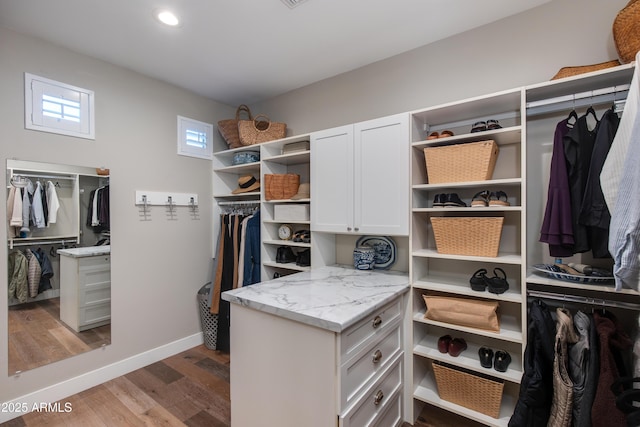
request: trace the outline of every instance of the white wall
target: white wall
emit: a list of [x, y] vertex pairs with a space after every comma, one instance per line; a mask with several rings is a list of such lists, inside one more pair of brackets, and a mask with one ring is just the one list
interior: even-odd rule
[[[537, 8], [364, 67], [299, 89], [250, 107], [253, 113], [267, 112], [272, 121], [286, 121], [292, 135], [299, 134], [426, 107], [549, 80], [561, 67], [594, 64], [617, 58], [612, 32], [613, 19], [629, 0], [554, 0]], [[444, 19], [435, 14], [424, 18], [426, 27], [431, 19]], [[322, 54], [316, 60], [322, 62]]]
[[[23, 373], [17, 377], [7, 377], [7, 292], [0, 293], [0, 402], [9, 400], [198, 333], [200, 329], [196, 292], [208, 280], [212, 248], [211, 161], [176, 155], [176, 120], [179, 115], [210, 123], [233, 116], [234, 109], [161, 82], [113, 65], [68, 51], [40, 40], [24, 36], [0, 27], [0, 162], [3, 170], [8, 158], [77, 165], [110, 167], [112, 244], [112, 344], [103, 350], [97, 350]], [[96, 141], [24, 130], [24, 71], [96, 91]], [[193, 192], [200, 196], [200, 220], [193, 220], [186, 208], [178, 208], [177, 220], [169, 221], [164, 207], [153, 207], [149, 221], [141, 221], [134, 199], [135, 190]], [[0, 277], [7, 278], [7, 246], [3, 244], [0, 253]], [[6, 241], [6, 226], [1, 226], [0, 241]], [[2, 197], [0, 209], [6, 213], [6, 198]]]

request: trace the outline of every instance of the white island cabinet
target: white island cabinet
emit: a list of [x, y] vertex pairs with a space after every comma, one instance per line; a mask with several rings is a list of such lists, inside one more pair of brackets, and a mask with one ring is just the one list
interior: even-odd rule
[[60, 257], [60, 319], [71, 328], [78, 332], [110, 323], [110, 245], [105, 246], [85, 247], [57, 250]]
[[403, 334], [403, 315], [409, 280], [406, 274], [375, 271], [362, 271], [340, 267], [325, 267], [222, 293], [222, 298], [231, 302], [231, 419], [234, 427], [264, 425], [284, 427], [323, 427], [398, 426], [402, 424]]

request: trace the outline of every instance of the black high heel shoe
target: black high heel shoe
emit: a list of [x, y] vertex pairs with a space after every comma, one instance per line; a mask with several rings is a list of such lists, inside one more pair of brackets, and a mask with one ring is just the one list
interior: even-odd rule
[[[506, 273], [501, 268], [497, 267], [498, 268], [494, 268], [494, 277], [488, 278], [487, 277], [488, 291], [495, 294], [501, 294], [505, 292], [509, 289], [509, 285], [507, 281]], [[502, 277], [498, 276], [498, 272], [501, 273]]]
[[470, 284], [472, 290], [482, 292], [486, 290], [487, 286], [487, 278], [486, 276], [487, 270], [483, 268], [478, 270], [477, 270], [469, 280]]

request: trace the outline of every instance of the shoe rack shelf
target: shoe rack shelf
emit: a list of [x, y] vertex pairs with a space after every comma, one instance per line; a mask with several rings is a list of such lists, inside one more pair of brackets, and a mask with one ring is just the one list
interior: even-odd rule
[[[488, 425], [506, 425], [517, 397], [522, 371], [523, 352], [526, 341], [526, 293], [523, 285], [525, 275], [523, 234], [525, 229], [524, 198], [524, 149], [522, 117], [523, 97], [521, 90], [513, 90], [411, 112], [411, 192], [411, 207], [410, 270], [413, 306], [412, 321], [414, 397], [414, 412], [419, 413], [425, 404], [442, 408]], [[424, 151], [427, 147], [485, 141], [494, 140], [500, 149], [492, 179], [480, 181], [452, 182], [432, 184], [428, 181]], [[472, 256], [438, 253], [430, 221], [433, 216], [505, 217], [497, 256]], [[493, 418], [440, 398], [431, 365], [433, 361], [445, 362], [456, 367], [504, 381], [505, 385], [503, 394], [500, 418]], [[425, 293], [495, 301], [499, 301], [500, 331], [494, 332], [425, 319], [426, 306], [422, 297]], [[506, 271], [510, 289], [502, 294], [473, 291], [468, 281], [477, 269], [486, 268], [490, 278], [496, 266]], [[483, 346], [508, 352], [513, 359], [506, 372], [481, 367], [477, 350]], [[484, 190], [503, 191], [507, 194], [510, 206], [471, 207], [471, 200], [476, 193]], [[466, 340], [468, 348], [456, 357], [438, 351], [438, 337], [448, 335]], [[433, 207], [433, 201], [437, 194], [456, 193], [467, 207]], [[471, 133], [474, 122], [497, 119], [503, 128]], [[427, 135], [449, 129], [455, 136], [427, 140]]]

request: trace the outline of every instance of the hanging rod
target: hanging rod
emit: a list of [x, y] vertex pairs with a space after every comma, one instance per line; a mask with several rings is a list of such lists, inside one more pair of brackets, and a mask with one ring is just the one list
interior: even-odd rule
[[76, 178], [75, 176], [71, 177], [69, 176], [51, 175], [29, 174], [20, 173], [16, 173], [12, 176], [19, 176], [32, 178], [45, 179], [66, 180], [75, 180]]
[[535, 101], [528, 102], [526, 105], [527, 111], [527, 116], [531, 116], [592, 105], [597, 105], [619, 101], [626, 98], [631, 84], [622, 85], [583, 92]]
[[40, 245], [51, 245], [60, 244], [64, 245], [70, 243], [78, 243], [77, 237], [72, 239], [49, 240], [43, 239], [36, 239], [29, 241], [15, 241], [15, 239], [9, 239], [9, 249], [13, 249], [15, 247], [27, 246]]
[[220, 206], [225, 206], [250, 205], [259, 204], [260, 202], [259, 200], [255, 200], [253, 201], [222, 201], [218, 202], [219, 207]]
[[571, 302], [596, 306], [603, 307], [620, 308], [638, 311], [640, 311], [640, 304], [618, 301], [614, 301], [603, 299], [570, 295], [541, 291], [535, 291], [531, 290], [527, 292], [529, 297], [541, 298], [567, 302]]

